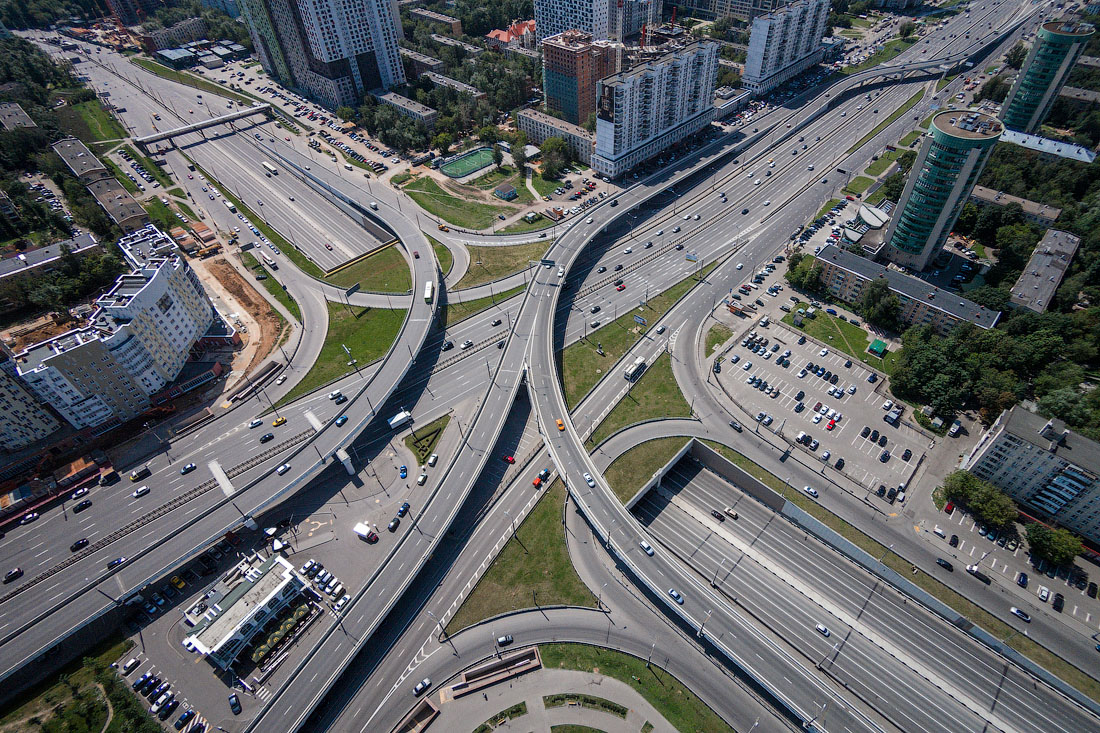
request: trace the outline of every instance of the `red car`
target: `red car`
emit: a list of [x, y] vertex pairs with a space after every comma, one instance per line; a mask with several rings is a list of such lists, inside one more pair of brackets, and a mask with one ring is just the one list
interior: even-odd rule
[[618, 291], [622, 291], [625, 290], [625, 284], [621, 284], [616, 287], [617, 292]]
[[944, 512], [948, 514], [952, 514], [954, 509], [954, 503], [949, 501], [944, 508]]
[[835, 420], [830, 420], [827, 425], [826, 429], [831, 432], [835, 427]]
[[503, 459], [506, 463], [510, 464], [514, 464], [515, 460], [513, 456], [511, 455], [506, 455]]
[[420, 257], [419, 252], [415, 250], [414, 249], [413, 254], [415, 259], [419, 259]]

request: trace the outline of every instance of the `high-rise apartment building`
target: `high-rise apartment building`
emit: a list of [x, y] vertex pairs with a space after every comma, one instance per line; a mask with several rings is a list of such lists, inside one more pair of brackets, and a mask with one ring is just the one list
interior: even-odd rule
[[990, 115], [962, 110], [946, 110], [934, 116], [910, 172], [900, 200], [887, 230], [883, 252], [887, 259], [917, 271], [923, 270], [944, 244], [1003, 130], [1001, 122]]
[[742, 82], [745, 88], [758, 94], [766, 93], [821, 61], [823, 54], [822, 42], [831, 0], [798, 0], [771, 13], [755, 17], [752, 23], [749, 45]]
[[788, 0], [682, 0], [676, 4], [690, 9], [694, 17], [710, 18], [717, 19], [728, 17], [748, 21], [759, 15], [767, 14], [787, 4]]
[[616, 72], [618, 51], [609, 41], [594, 41], [590, 33], [573, 29], [543, 40], [543, 88], [547, 107], [564, 119], [576, 125], [584, 124], [595, 111], [598, 82]]
[[239, 6], [249, 28], [257, 54], [265, 71], [281, 83], [331, 108], [343, 105], [357, 106], [366, 92], [404, 84], [405, 76], [398, 49], [398, 40], [402, 34], [396, 0], [242, 0]]
[[1094, 32], [1094, 28], [1091, 24], [1061, 20], [1045, 23], [1038, 28], [1035, 41], [1002, 108], [1001, 118], [1008, 128], [1029, 133], [1035, 131], [1046, 117], [1073, 67], [1084, 50]]
[[38, 440], [45, 438], [60, 428], [61, 424], [20, 378], [8, 352], [0, 344], [0, 451], [15, 451], [23, 448]]
[[714, 118], [714, 91], [717, 74], [718, 43], [695, 42], [600, 81], [597, 115], [596, 145], [591, 165], [604, 176], [617, 177], [709, 124]]
[[578, 29], [589, 34], [595, 40], [609, 40], [611, 13], [614, 6], [611, 0], [535, 0], [534, 7], [537, 40], [541, 43], [545, 38], [557, 35], [571, 29]]
[[120, 22], [125, 25], [134, 25], [143, 21], [147, 15], [161, 7], [161, 3], [157, 0], [106, 0], [107, 7], [111, 14], [117, 17]]
[[96, 301], [97, 309], [87, 325], [33, 345], [16, 354], [14, 364], [19, 376], [40, 399], [51, 406], [76, 428], [113, 427], [140, 414], [150, 403], [150, 398], [178, 376], [188, 358], [192, 347], [207, 331], [213, 321], [214, 309], [193, 270], [174, 251], [174, 241], [151, 225], [122, 238], [118, 243], [134, 270], [120, 277], [112, 289]]
[[1003, 412], [984, 434], [962, 464], [962, 468], [999, 488], [1038, 519], [1057, 523], [1093, 542], [1100, 542], [1100, 444], [1073, 432], [1059, 419], [1049, 419], [1016, 406]]

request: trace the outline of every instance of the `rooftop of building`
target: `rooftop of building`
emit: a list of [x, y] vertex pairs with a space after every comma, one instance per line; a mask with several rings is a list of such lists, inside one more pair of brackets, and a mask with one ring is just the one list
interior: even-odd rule
[[276, 554], [252, 564], [245, 572], [243, 579], [231, 588], [215, 603], [211, 597], [209, 610], [196, 625], [191, 635], [206, 648], [216, 652], [222, 643], [231, 638], [238, 628], [283, 585], [294, 570], [284, 559]]
[[442, 44], [462, 48], [467, 51], [473, 53], [483, 52], [483, 48], [450, 37], [435, 33], [429, 35], [431, 39]]
[[399, 50], [400, 55], [426, 63], [436, 64], [437, 63], [442, 64], [442, 60], [436, 58], [407, 48], [401, 47]]
[[1011, 143], [1041, 153], [1091, 164], [1096, 158], [1096, 152], [1082, 146], [1068, 142], [1056, 140], [1013, 130], [1005, 130], [1000, 141]]
[[1054, 221], [1061, 215], [1061, 208], [1051, 206], [1015, 196], [981, 186], [974, 186], [971, 196], [981, 201], [1002, 205], [1019, 204], [1025, 213], [1035, 216], [1041, 216]]
[[1093, 34], [1095, 27], [1088, 23], [1079, 22], [1072, 19], [1060, 19], [1062, 20], [1050, 21], [1043, 24], [1042, 28], [1050, 33], [1064, 36], [1079, 37], [1086, 37]]
[[545, 38], [542, 42], [544, 47], [548, 44], [554, 47], [576, 50], [586, 48], [595, 44], [601, 44], [610, 45], [611, 41], [593, 41], [592, 35], [585, 31], [578, 29], [570, 29], [558, 34]]
[[[135, 268], [146, 267], [153, 259], [161, 259], [170, 255], [174, 252], [173, 239], [151, 224], [143, 228], [134, 231], [120, 238], [117, 243], [130, 265]], [[195, 229], [206, 227], [200, 223], [196, 223], [191, 226]]]
[[75, 138], [66, 138], [56, 142], [52, 145], [53, 149], [76, 176], [81, 177], [95, 171], [106, 171], [104, 164], [79, 140]]
[[0, 103], [0, 123], [5, 129], [10, 130], [18, 128], [32, 128], [38, 126], [34, 122], [18, 103], [10, 102]]
[[447, 76], [430, 71], [423, 71], [421, 76], [426, 77], [434, 84], [441, 86], [445, 86], [477, 96], [483, 93], [480, 90], [473, 86]]
[[517, 113], [517, 117], [526, 117], [546, 124], [575, 136], [594, 140], [595, 134], [582, 127], [545, 113], [531, 108], [522, 110]]
[[194, 58], [195, 54], [190, 50], [183, 48], [177, 48], [173, 49], [166, 49], [155, 52], [156, 54], [170, 60], [184, 60]]
[[1034, 250], [1024, 271], [1012, 288], [1010, 302], [1015, 306], [1028, 308], [1037, 312], [1042, 312], [1046, 310], [1057, 288], [1060, 284], [1080, 243], [1079, 238], [1067, 232], [1053, 229], [1048, 229]]
[[1094, 474], [1100, 474], [1100, 443], [1084, 437], [1068, 429], [1062, 420], [1055, 418], [1047, 418], [1016, 405], [999, 418], [1005, 430], [1011, 434], [1055, 454]]
[[618, 85], [624, 83], [631, 78], [643, 76], [657, 66], [674, 57], [695, 53], [704, 48], [712, 46], [716, 48], [718, 44], [710, 41], [695, 41], [671, 49], [654, 58], [644, 61], [629, 69], [604, 79], [601, 83], [607, 85]]
[[104, 177], [87, 184], [88, 190], [98, 202], [116, 222], [122, 222], [135, 217], [139, 218], [147, 216], [147, 212], [125, 189], [114, 177]]
[[818, 260], [829, 262], [869, 280], [885, 276], [891, 290], [909, 299], [925, 302], [928, 306], [986, 329], [992, 328], [999, 319], [1000, 312], [989, 309], [946, 290], [933, 286], [921, 279], [884, 266], [833, 245], [829, 245], [818, 254]]
[[961, 139], [989, 139], [998, 137], [1004, 130], [1002, 123], [995, 117], [982, 113], [963, 110], [946, 110], [935, 115], [932, 121], [932, 125], [942, 132]]
[[423, 116], [427, 116], [438, 111], [437, 110], [391, 91], [375, 95], [380, 100], [400, 108], [405, 109]]
[[458, 19], [441, 13], [424, 8], [415, 8], [410, 11], [422, 17], [427, 17], [450, 23], [458, 22]]
[[26, 270], [34, 268], [61, 257], [63, 247], [67, 247], [72, 253], [79, 253], [98, 246], [97, 240], [89, 233], [82, 233], [70, 239], [54, 243], [10, 257], [0, 259], [0, 279]]

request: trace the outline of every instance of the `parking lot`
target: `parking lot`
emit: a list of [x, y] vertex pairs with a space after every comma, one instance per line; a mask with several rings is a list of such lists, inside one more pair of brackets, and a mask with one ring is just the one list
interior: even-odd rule
[[[798, 450], [828, 466], [876, 493], [882, 487], [884, 497], [908, 484], [922, 458], [929, 441], [901, 419], [892, 424], [885, 419], [895, 404], [875, 389], [881, 382], [867, 382], [873, 371], [842, 353], [833, 352], [773, 321], [766, 327], [745, 327], [728, 353], [719, 373], [715, 375], [728, 394], [747, 414], [746, 422], [781, 433]], [[745, 340], [755, 333], [755, 341]], [[776, 298], [785, 299], [783, 290]]]

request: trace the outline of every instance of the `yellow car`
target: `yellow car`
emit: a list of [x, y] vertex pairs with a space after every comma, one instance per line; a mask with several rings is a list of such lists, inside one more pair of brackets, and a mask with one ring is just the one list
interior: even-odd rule
[[287, 422], [287, 418], [280, 416], [273, 421], [272, 425], [275, 427], [281, 426]]
[[564, 431], [565, 429], [564, 423], [561, 419], [557, 419], [556, 422], [559, 431]]
[[179, 589], [183, 589], [186, 585], [185, 581], [184, 581], [178, 576], [172, 576], [170, 579], [171, 584]]

